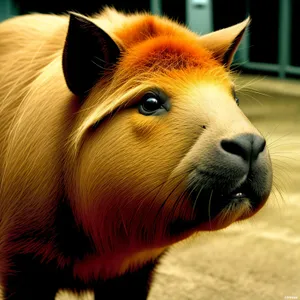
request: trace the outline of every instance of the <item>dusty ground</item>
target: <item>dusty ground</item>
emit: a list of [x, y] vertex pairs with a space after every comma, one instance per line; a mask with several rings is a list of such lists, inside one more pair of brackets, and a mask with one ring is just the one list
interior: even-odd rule
[[[274, 164], [275, 180], [275, 185], [281, 192], [282, 196], [275, 190], [267, 206], [254, 218], [243, 223], [233, 225], [229, 228], [216, 233], [201, 234], [195, 238], [175, 246], [158, 269], [150, 296], [150, 300], [228, 300], [242, 299], [251, 300], [300, 299], [300, 83], [264, 79], [250, 84], [252, 77], [244, 77], [241, 84], [249, 86], [239, 93], [242, 108], [255, 125], [267, 136]], [[61, 293], [56, 300], [77, 299], [68, 294]], [[92, 295], [85, 295], [82, 299], [92, 299]]]

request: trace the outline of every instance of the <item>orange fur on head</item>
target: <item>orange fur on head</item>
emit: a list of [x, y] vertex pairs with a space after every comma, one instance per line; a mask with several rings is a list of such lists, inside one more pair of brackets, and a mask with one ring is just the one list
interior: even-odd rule
[[[196, 167], [208, 173], [220, 164], [216, 153], [221, 141], [243, 134], [260, 135], [236, 105], [232, 93], [233, 83], [228, 69], [249, 20], [221, 31], [200, 37], [186, 28], [165, 18], [143, 14], [124, 15], [112, 9], [107, 9], [100, 14], [89, 18], [76, 14], [72, 15], [69, 27], [68, 17], [35, 14], [14, 18], [0, 24], [0, 148], [1, 152], [0, 169], [1, 186], [0, 197], [0, 257], [1, 261], [0, 274], [7, 271], [11, 257], [17, 253], [32, 253], [47, 261], [56, 261], [60, 268], [71, 267], [75, 276], [87, 282], [96, 278], [110, 278], [138, 268], [147, 262], [157, 258], [167, 247], [199, 230], [218, 229], [256, 213], [249, 201], [237, 208], [232, 206], [212, 219], [184, 229], [176, 234], [170, 232], [169, 228], [173, 223], [195, 221], [195, 203], [190, 202], [188, 190], [194, 182]], [[62, 252], [57, 240], [58, 211], [63, 204], [70, 208], [76, 224], [92, 244], [92, 250], [77, 258]], [[138, 109], [145, 93], [161, 90], [170, 103], [170, 110], [158, 115], [143, 115]], [[99, 77], [92, 82], [87, 80], [91, 74], [82, 72], [85, 67], [73, 46], [88, 54], [91, 45], [77, 42], [78, 34], [72, 34], [80, 29], [81, 37], [93, 42], [95, 51], [104, 51], [86, 60], [93, 63], [89, 68]], [[265, 183], [262, 206], [267, 197], [271, 175], [267, 149], [260, 163], [268, 175]], [[101, 38], [98, 42], [87, 30], [95, 30]], [[37, 235], [24, 238], [31, 231]], [[108, 59], [110, 64], [102, 65]], [[82, 89], [75, 85], [82, 84]]]

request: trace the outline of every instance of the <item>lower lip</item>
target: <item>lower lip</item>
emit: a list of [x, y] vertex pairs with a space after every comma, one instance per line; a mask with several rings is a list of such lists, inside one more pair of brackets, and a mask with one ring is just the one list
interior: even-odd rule
[[236, 194], [232, 194], [226, 197], [229, 201], [239, 202], [243, 200], [250, 199], [245, 195], [247, 194], [241, 193], [234, 193]]
[[234, 194], [233, 193], [232, 198], [247, 198], [245, 194], [240, 192], [238, 193]]
[[[229, 195], [226, 195], [226, 198], [231, 199], [246, 198], [247, 198], [245, 194], [240, 192], [236, 193], [233, 193]], [[223, 193], [221, 196], [222, 197], [224, 197]]]

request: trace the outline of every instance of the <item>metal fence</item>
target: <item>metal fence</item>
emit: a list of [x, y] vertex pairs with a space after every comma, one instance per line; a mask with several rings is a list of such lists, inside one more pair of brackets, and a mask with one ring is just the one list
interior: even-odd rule
[[[243, 68], [251, 71], [272, 73], [282, 78], [292, 75], [300, 75], [300, 66], [294, 65], [291, 58], [292, 47], [291, 40], [291, 36], [292, 24], [291, 20], [292, 12], [292, 0], [278, 0], [279, 5], [278, 14], [278, 28], [275, 28], [278, 40], [277, 49], [274, 49], [273, 54], [278, 56], [275, 62], [266, 62], [263, 58], [256, 62], [251, 55], [251, 32], [246, 35], [238, 52], [235, 59], [237, 64], [241, 63]], [[213, 24], [213, 0], [186, 0], [185, 4], [186, 18], [186, 24], [194, 31], [202, 34], [210, 32], [214, 29]], [[0, 0], [0, 21], [18, 14], [18, 9], [14, 4], [14, 0]], [[160, 15], [164, 14], [162, 7], [163, 0], [150, 0], [150, 7], [152, 12]], [[246, 10], [246, 14], [251, 14], [251, 5], [251, 0], [244, 0]], [[219, 0], [224, 2], [228, 1], [228, 6], [231, 0]], [[266, 15], [266, 22], [268, 18]], [[256, 32], [255, 34], [260, 34]]]
[[[278, 28], [274, 28], [277, 30], [278, 38], [277, 52], [278, 54], [277, 63], [268, 63], [261, 61], [259, 62], [251, 61], [250, 56], [251, 46], [250, 41], [250, 37], [251, 33], [245, 36], [242, 46], [240, 48], [238, 60], [245, 62], [242, 67], [251, 70], [266, 72], [273, 72], [279, 76], [280, 78], [284, 78], [290, 75], [300, 75], [300, 67], [292, 65], [291, 55], [292, 49], [291, 37], [292, 37], [291, 19], [292, 13], [292, 0], [279, 0]], [[248, 6], [247, 10], [250, 11], [249, 4], [250, 0], [247, 0]], [[267, 22], [267, 15], [266, 20]]]

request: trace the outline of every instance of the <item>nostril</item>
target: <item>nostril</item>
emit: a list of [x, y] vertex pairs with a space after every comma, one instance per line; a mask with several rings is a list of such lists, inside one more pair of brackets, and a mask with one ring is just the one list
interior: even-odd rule
[[234, 139], [224, 139], [221, 141], [221, 145], [222, 149], [228, 153], [236, 155], [241, 157], [245, 160], [248, 161], [252, 161], [256, 159], [261, 152], [263, 152], [266, 146], [266, 142], [265, 139], [260, 136], [251, 134], [246, 134], [235, 137]]
[[254, 144], [253, 147], [254, 149], [257, 148], [257, 155], [262, 152], [263, 152], [266, 146], [266, 141], [265, 139], [258, 136], [256, 136], [254, 140]]
[[221, 141], [221, 147], [227, 152], [241, 157], [246, 160], [247, 160], [247, 149], [242, 145], [235, 140], [229, 140], [225, 139]]

